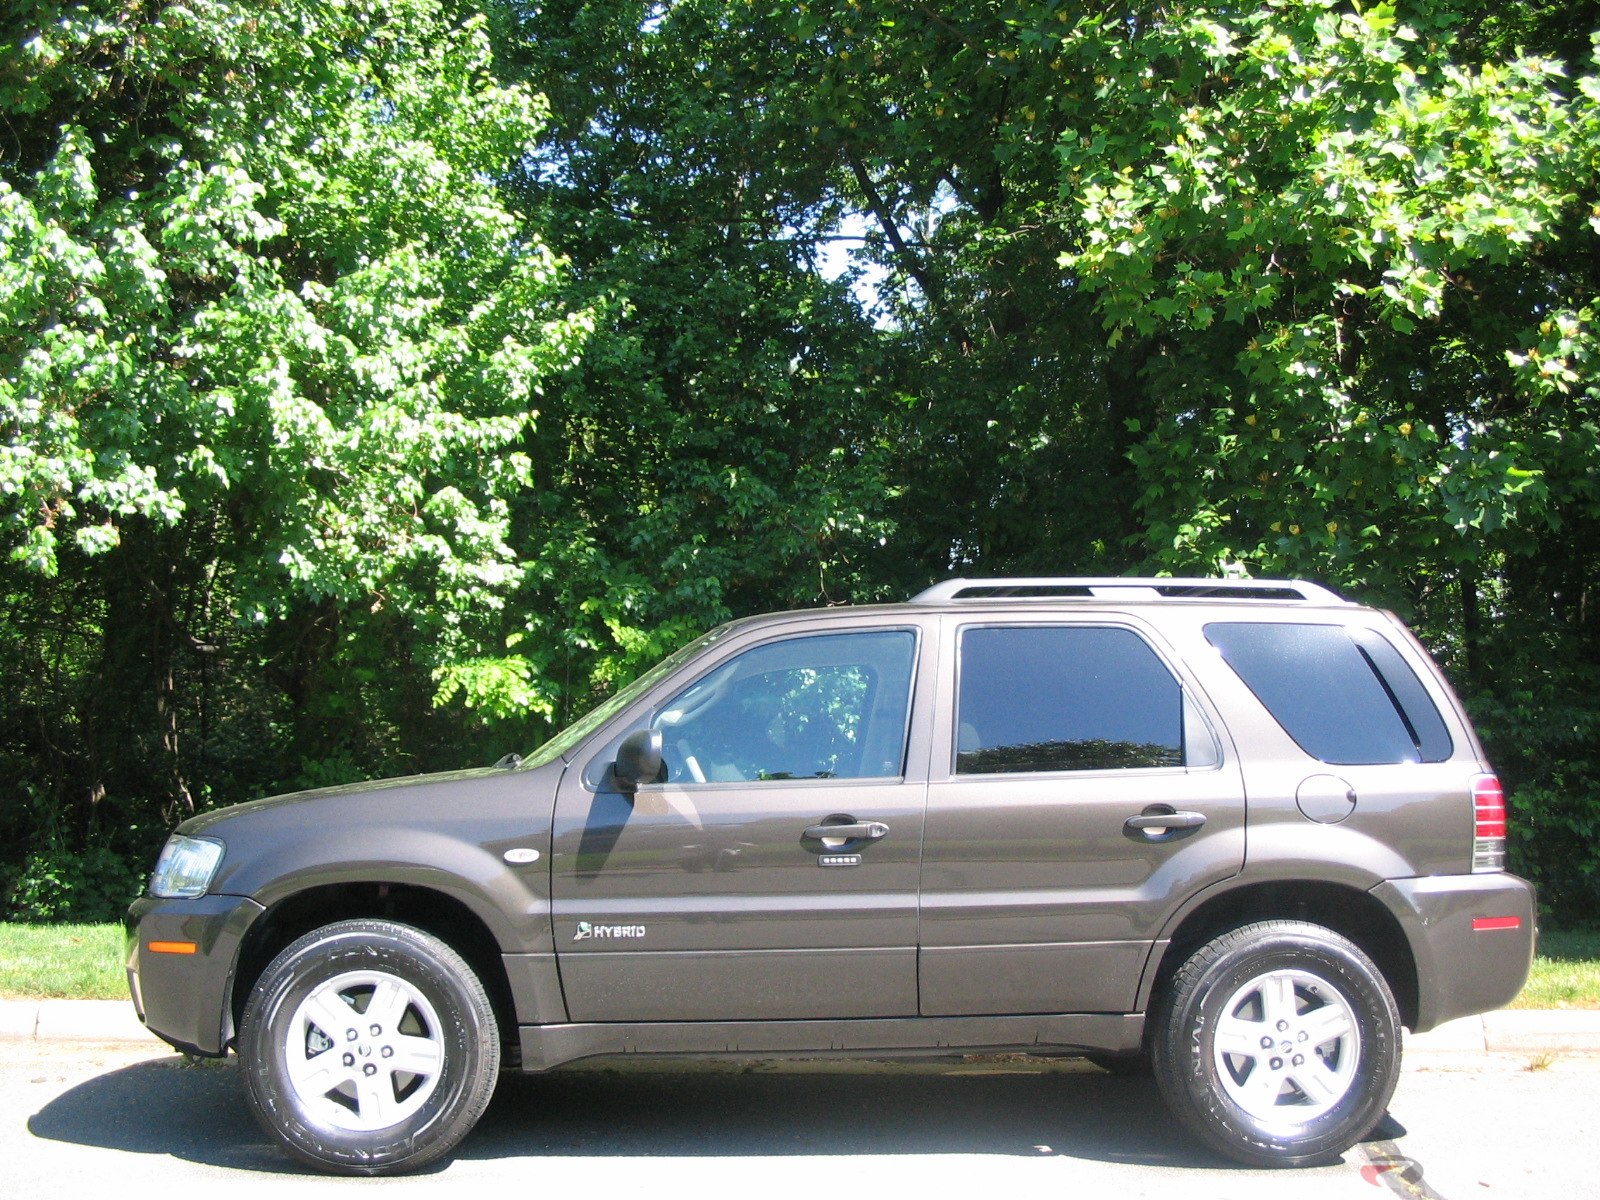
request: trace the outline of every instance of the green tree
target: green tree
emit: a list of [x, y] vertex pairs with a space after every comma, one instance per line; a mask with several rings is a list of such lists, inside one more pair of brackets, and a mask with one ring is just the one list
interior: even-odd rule
[[494, 742], [525, 745], [692, 633], [729, 615], [786, 605], [893, 597], [951, 572], [1242, 571], [1314, 575], [1409, 617], [1470, 696], [1523, 815], [1522, 863], [1568, 913], [1600, 900], [1600, 864], [1548, 847], [1592, 844], [1600, 627], [1591, 619], [1600, 564], [1595, 221], [1600, 195], [1600, 101], [1589, 51], [1593, 5], [1298, 2], [1106, 6], [1008, 0], [560, 0], [449, 7], [277, 3], [45, 7], [7, 16], [13, 53], [0, 62], [0, 390], [9, 431], [0, 462], [8, 684], [19, 701], [0, 717], [0, 752], [20, 782], [6, 829], [81, 837], [107, 803], [146, 813], [285, 785], [468, 761]]
[[120, 823], [231, 795], [207, 759], [256, 755], [244, 786], [436, 761], [444, 737], [402, 737], [437, 686], [497, 710], [527, 708], [526, 666], [506, 650], [503, 606], [528, 569], [510, 543], [511, 505], [542, 469], [525, 452], [545, 383], [574, 362], [593, 317], [564, 303], [559, 262], [496, 182], [535, 147], [545, 107], [527, 88], [495, 82], [484, 17], [427, 3], [207, 2], [187, 5], [49, 4], [8, 8], [0, 73], [0, 284], [0, 531], [9, 559], [8, 662], [19, 699], [7, 720], [8, 750], [35, 763], [15, 778], [56, 800], [81, 797], [82, 815], [63, 836], [80, 838], [108, 802]]
[[[890, 594], [949, 571], [1236, 571], [1311, 575], [1406, 613], [1470, 691], [1516, 783], [1540, 777], [1512, 740], [1544, 716], [1561, 729], [1589, 728], [1597, 535], [1593, 375], [1595, 108], [1583, 8], [1277, 3], [1257, 6], [873, 2], [627, 4], [573, 2], [520, 13], [535, 76], [560, 113], [539, 194], [570, 207], [573, 257], [629, 298], [628, 320], [655, 361], [639, 378], [670, 380], [670, 362], [690, 363], [710, 422], [740, 380], [771, 377], [737, 350], [746, 310], [717, 302], [776, 234], [788, 258], [754, 269], [801, 295], [829, 240], [864, 232], [856, 262], [880, 272], [871, 342], [844, 307], [802, 314], [803, 328], [835, 332], [867, 386], [858, 401], [884, 432], [881, 554], [862, 555], [857, 594]], [[700, 366], [720, 342], [738, 371], [719, 380]], [[1531, 700], [1496, 709], [1525, 680]]]
[[808, 160], [783, 158], [783, 106], [764, 82], [780, 46], [741, 46], [720, 5], [690, 3], [657, 13], [649, 4], [616, 0], [507, 9], [509, 57], [552, 105], [552, 119], [538, 155], [526, 161], [518, 189], [570, 266], [577, 301], [605, 314], [578, 367], [548, 394], [535, 458], [556, 464], [548, 483], [519, 507], [518, 544], [537, 566], [518, 602], [530, 623], [525, 644], [551, 656], [541, 676], [574, 707], [729, 614], [873, 596], [895, 486], [899, 400], [881, 381], [880, 337], [842, 282], [816, 269], [827, 222], [818, 209], [818, 168]]

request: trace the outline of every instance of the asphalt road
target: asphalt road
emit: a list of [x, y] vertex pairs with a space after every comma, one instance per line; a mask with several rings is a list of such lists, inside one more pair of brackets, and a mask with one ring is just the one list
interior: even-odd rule
[[1408, 1064], [1385, 1126], [1337, 1165], [1289, 1173], [1237, 1169], [1208, 1155], [1175, 1128], [1148, 1081], [1107, 1076], [1089, 1065], [828, 1067], [596, 1070], [504, 1079], [490, 1111], [453, 1160], [423, 1175], [389, 1180], [337, 1179], [301, 1172], [269, 1143], [248, 1114], [233, 1065], [194, 1065], [155, 1049], [97, 1049], [79, 1044], [0, 1043], [0, 1197], [141, 1195], [246, 1197], [285, 1194], [290, 1186], [323, 1196], [382, 1186], [398, 1194], [487, 1199], [529, 1193], [541, 1197], [739, 1197], [743, 1200], [840, 1200], [852, 1196], [1091, 1199], [1099, 1197], [1266, 1198], [1281, 1200], [1407, 1196], [1465, 1200], [1559, 1200], [1600, 1196], [1600, 1057], [1438, 1056]]

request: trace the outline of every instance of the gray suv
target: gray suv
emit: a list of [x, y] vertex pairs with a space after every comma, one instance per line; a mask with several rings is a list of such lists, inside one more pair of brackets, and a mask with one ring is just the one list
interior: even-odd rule
[[729, 623], [676, 653], [534, 753], [494, 767], [269, 798], [189, 819], [172, 837], [128, 921], [130, 990], [143, 1021], [174, 1047], [209, 1056], [236, 1049], [252, 1110], [292, 1155], [328, 1170], [372, 1174], [414, 1169], [450, 1152], [485, 1110], [502, 1066], [533, 1072], [609, 1054], [872, 1055], [1024, 1049], [1151, 1069], [1170, 1109], [1207, 1146], [1250, 1165], [1302, 1165], [1335, 1158], [1379, 1122], [1398, 1078], [1401, 1026], [1418, 1031], [1511, 1001], [1526, 979], [1536, 931], [1532, 888], [1504, 871], [1505, 805], [1478, 740], [1441, 673], [1398, 620], [1305, 582], [1150, 579], [951, 580], [904, 604], [779, 613]]

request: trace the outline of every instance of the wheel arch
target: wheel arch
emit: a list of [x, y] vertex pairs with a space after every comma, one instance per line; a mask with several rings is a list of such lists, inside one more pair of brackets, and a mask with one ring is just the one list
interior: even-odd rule
[[1279, 919], [1302, 921], [1322, 926], [1347, 938], [1371, 958], [1388, 983], [1404, 1025], [1412, 1028], [1418, 1020], [1419, 1000], [1418, 974], [1412, 948], [1398, 920], [1378, 899], [1366, 891], [1340, 883], [1298, 880], [1294, 881], [1263, 881], [1239, 886], [1211, 896], [1177, 919], [1160, 941], [1141, 982], [1138, 1007], [1147, 1013], [1185, 961], [1200, 947], [1231, 930], [1254, 922]]
[[247, 999], [265, 968], [284, 948], [306, 933], [342, 920], [366, 918], [395, 921], [434, 935], [461, 955], [481, 981], [493, 1008], [505, 1051], [515, 1059], [517, 1022], [515, 1001], [499, 943], [483, 920], [460, 900], [446, 893], [408, 883], [370, 881], [337, 883], [310, 887], [277, 900], [253, 922], [242, 941], [235, 968], [227, 1010], [229, 1026], [224, 1032], [223, 1045], [235, 1040]]

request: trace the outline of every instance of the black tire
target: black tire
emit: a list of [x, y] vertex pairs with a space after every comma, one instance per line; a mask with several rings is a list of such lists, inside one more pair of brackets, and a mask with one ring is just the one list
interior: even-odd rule
[[1302, 922], [1270, 921], [1242, 927], [1203, 946], [1183, 964], [1169, 986], [1153, 1032], [1153, 1060], [1157, 1082], [1170, 1109], [1202, 1142], [1229, 1158], [1253, 1166], [1306, 1166], [1332, 1161], [1367, 1134], [1382, 1118], [1399, 1076], [1399, 1014], [1387, 983], [1370, 959], [1350, 941], [1326, 928]]
[[417, 1170], [450, 1152], [472, 1128], [493, 1096], [501, 1050], [496, 1020], [484, 988], [466, 962], [444, 942], [415, 928], [383, 920], [346, 920], [319, 929], [290, 944], [265, 968], [243, 1012], [238, 1047], [249, 1103], [260, 1124], [296, 1158], [321, 1169], [348, 1174], [375, 1175]]

